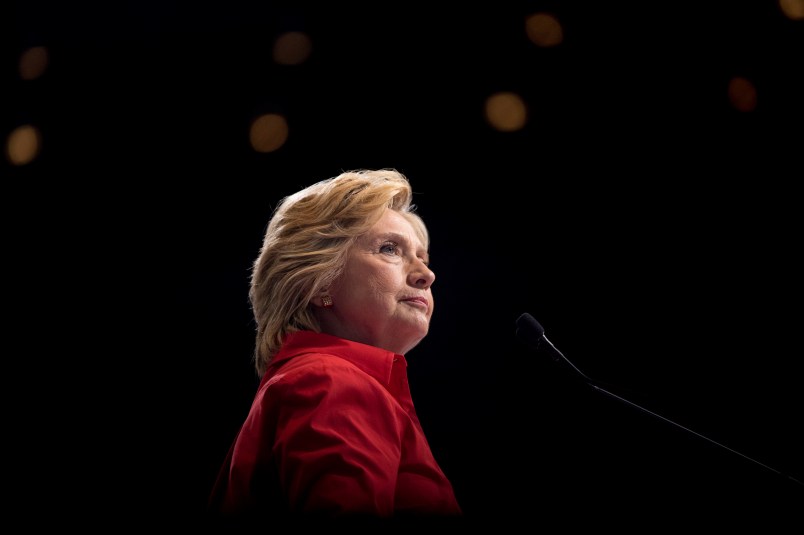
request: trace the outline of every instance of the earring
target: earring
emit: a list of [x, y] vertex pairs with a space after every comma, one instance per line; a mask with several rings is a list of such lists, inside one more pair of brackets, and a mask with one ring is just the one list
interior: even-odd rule
[[333, 305], [333, 301], [330, 295], [325, 295], [321, 297], [322, 301], [323, 307], [328, 308], [332, 306]]

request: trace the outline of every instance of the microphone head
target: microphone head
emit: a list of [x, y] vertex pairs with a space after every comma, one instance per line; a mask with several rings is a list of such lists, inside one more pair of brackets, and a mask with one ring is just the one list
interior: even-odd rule
[[516, 336], [523, 342], [534, 349], [538, 348], [544, 336], [544, 329], [536, 319], [528, 313], [522, 313], [516, 321]]

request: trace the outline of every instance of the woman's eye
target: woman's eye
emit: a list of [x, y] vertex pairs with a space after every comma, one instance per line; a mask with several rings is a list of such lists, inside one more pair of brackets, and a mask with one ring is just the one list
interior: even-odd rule
[[398, 245], [395, 243], [390, 242], [388, 243], [382, 244], [379, 251], [385, 254], [397, 254], [398, 250]]

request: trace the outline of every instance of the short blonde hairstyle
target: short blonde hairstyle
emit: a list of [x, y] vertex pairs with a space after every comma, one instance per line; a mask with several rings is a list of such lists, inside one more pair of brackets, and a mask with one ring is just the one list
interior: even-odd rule
[[369, 231], [388, 209], [397, 211], [411, 223], [425, 247], [429, 250], [429, 234], [412, 201], [412, 190], [407, 177], [394, 169], [365, 170], [359, 169], [345, 172], [307, 187], [281, 200], [270, 219], [259, 255], [253, 265], [249, 297], [256, 325], [256, 343], [254, 361], [258, 376], [262, 376], [288, 333], [300, 330], [320, 331], [320, 325], [312, 311], [311, 300], [330, 285], [340, 274], [344, 268], [349, 248], [357, 238]]

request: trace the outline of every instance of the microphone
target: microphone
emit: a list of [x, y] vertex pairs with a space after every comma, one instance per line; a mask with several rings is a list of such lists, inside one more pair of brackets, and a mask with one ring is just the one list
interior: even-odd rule
[[516, 337], [534, 351], [545, 352], [554, 361], [573, 372], [594, 390], [615, 399], [707, 441], [721, 448], [727, 450], [799, 485], [804, 486], [802, 482], [795, 478], [758, 461], [679, 424], [609, 391], [601, 387], [601, 383], [590, 378], [565, 357], [545, 336], [545, 330], [535, 318], [527, 313], [522, 313], [516, 321]]
[[547, 338], [544, 333], [544, 329], [541, 325], [534, 317], [527, 313], [523, 313], [517, 320], [516, 325], [516, 336], [533, 350], [538, 351], [543, 350], [556, 362], [578, 375], [586, 382], [591, 384], [596, 382], [587, 376], [563, 355]]

